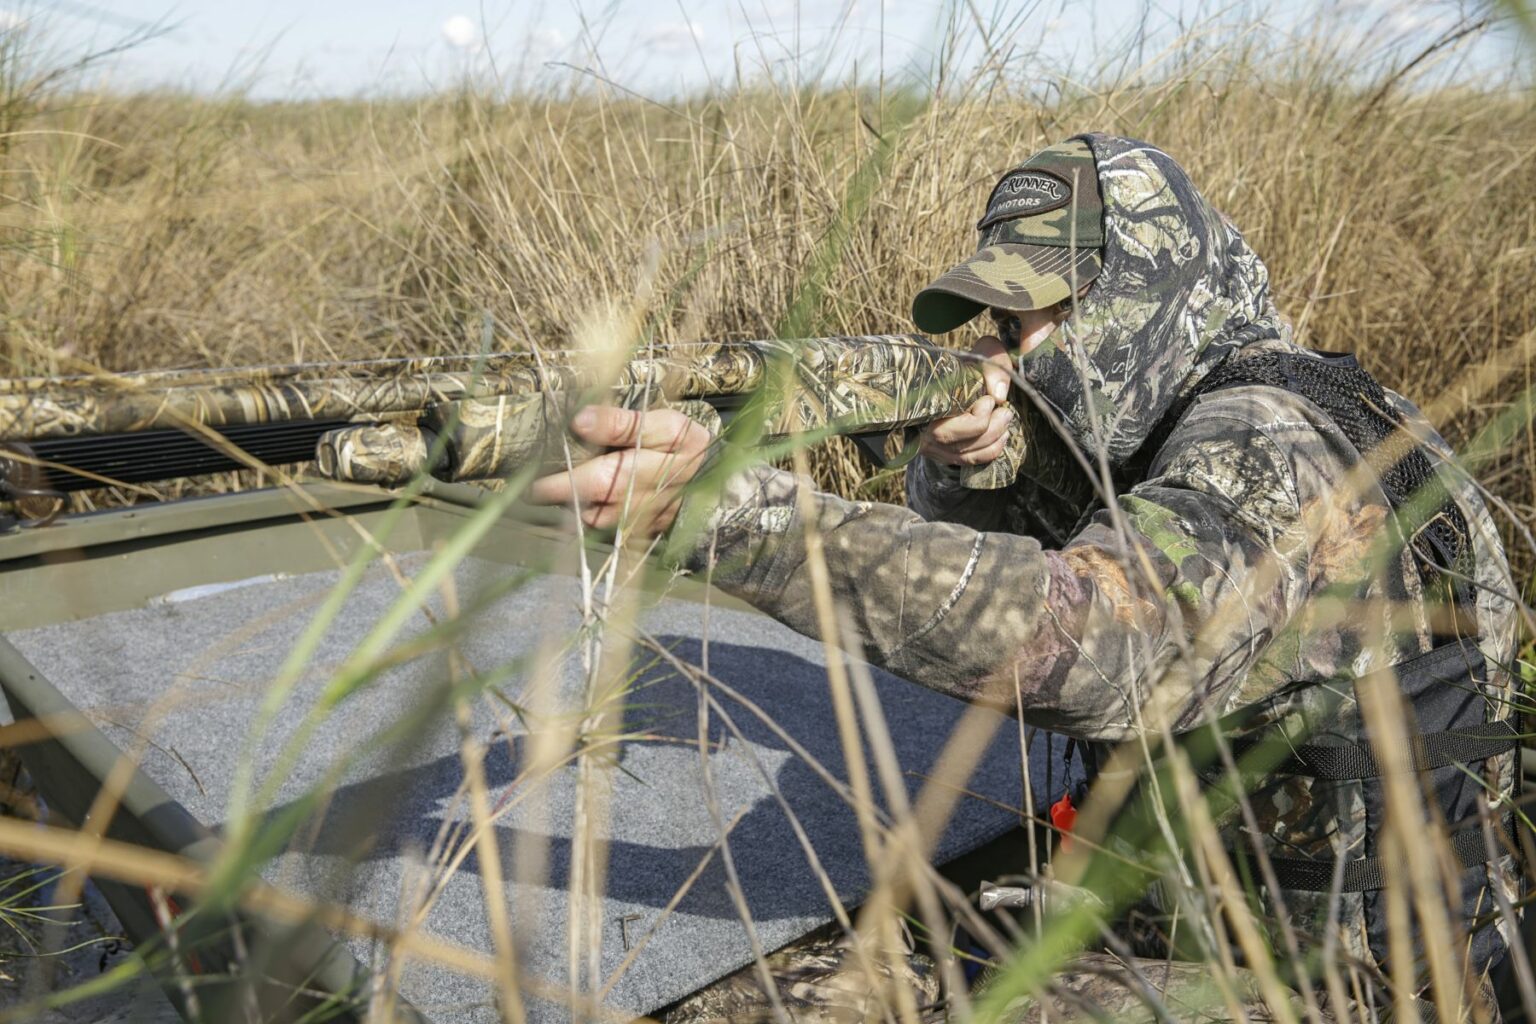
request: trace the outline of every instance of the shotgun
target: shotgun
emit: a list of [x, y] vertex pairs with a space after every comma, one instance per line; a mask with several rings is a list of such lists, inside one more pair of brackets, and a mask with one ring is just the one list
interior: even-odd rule
[[[549, 465], [587, 456], [565, 430], [570, 416], [583, 405], [600, 401], [636, 409], [671, 407], [751, 443], [849, 434], [880, 464], [889, 465], [915, 450], [908, 432], [934, 419], [962, 412], [984, 394], [985, 380], [975, 359], [913, 335], [875, 335], [786, 340], [688, 343], [644, 349], [606, 361], [567, 351], [551, 354], [529, 351], [219, 369], [191, 369], [0, 380], [0, 500], [22, 505], [88, 488], [163, 480], [237, 469], [313, 461], [324, 478], [393, 487], [424, 473], [451, 483], [505, 478], [532, 462]], [[1003, 457], [984, 467], [967, 467], [962, 481], [975, 489], [1000, 489], [1013, 481], [1025, 455], [1025, 434], [1016, 416]]]

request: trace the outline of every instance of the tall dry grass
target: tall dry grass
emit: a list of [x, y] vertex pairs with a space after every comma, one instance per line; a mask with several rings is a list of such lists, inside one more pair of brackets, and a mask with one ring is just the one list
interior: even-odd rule
[[[1425, 403], [1480, 358], [1525, 339], [1536, 320], [1529, 280], [1536, 257], [1536, 113], [1528, 92], [1509, 83], [1424, 89], [1417, 76], [1456, 48], [1384, 58], [1370, 48], [1278, 46], [1265, 34], [1236, 32], [1218, 41], [1194, 35], [1149, 65], [1101, 72], [1090, 84], [1029, 74], [1031, 54], [1017, 54], [932, 89], [827, 88], [800, 92], [749, 83], [676, 102], [649, 102], [597, 83], [576, 95], [506, 97], [469, 85], [455, 94], [382, 102], [251, 103], [240, 98], [42, 92], [6, 115], [13, 127], [0, 141], [0, 304], [5, 374], [45, 373], [87, 364], [113, 369], [468, 350], [479, 344], [484, 317], [493, 318], [501, 346], [562, 345], [580, 325], [622, 309], [661, 337], [763, 337], [784, 329], [860, 333], [906, 329], [911, 295], [973, 243], [973, 217], [998, 172], [1042, 145], [1090, 128], [1144, 137], [1173, 153], [1270, 263], [1278, 302], [1313, 347], [1353, 350], [1390, 385]], [[1523, 521], [1536, 514], [1536, 448], [1527, 429], [1483, 468], [1485, 479]], [[1447, 409], [1441, 423], [1453, 442], [1464, 442], [1525, 383], [1512, 373], [1497, 390]], [[840, 221], [855, 176], [886, 138], [889, 161], [856, 222]], [[816, 464], [825, 484], [844, 493], [859, 486], [864, 470], [839, 448]], [[839, 257], [811, 267], [833, 230], [841, 232]]]
[[[117, 95], [38, 89], [14, 66], [0, 147], [0, 300], [7, 376], [102, 368], [254, 363], [477, 350], [488, 321], [500, 347], [561, 346], [605, 323], [667, 339], [880, 332], [905, 328], [911, 294], [974, 244], [971, 224], [996, 174], [1036, 148], [1082, 130], [1107, 130], [1146, 138], [1175, 154], [1270, 264], [1278, 303], [1314, 347], [1355, 350], [1384, 382], [1426, 405], [1458, 446], [1497, 424], [1497, 444], [1480, 443], [1479, 474], [1503, 504], [1500, 517], [1513, 541], [1536, 519], [1536, 446], [1527, 415], [1505, 415], [1536, 370], [1536, 301], [1526, 286], [1536, 254], [1536, 115], [1528, 92], [1510, 81], [1428, 88], [1418, 74], [1453, 54], [1459, 38], [1381, 58], [1322, 34], [1310, 45], [1281, 47], [1265, 34], [1236, 29], [1218, 39], [1193, 35], [1149, 64], [1107, 62], [1089, 77], [1026, 73], [1036, 55], [997, 49], [974, 71], [917, 86], [784, 88], [747, 81], [675, 102], [650, 102], [599, 82], [558, 95], [506, 94], [475, 86], [413, 100], [255, 104], [237, 96]], [[816, 451], [810, 465], [829, 488], [865, 491], [866, 472], [845, 447]], [[1217, 872], [1206, 884], [1217, 936], [1223, 905], [1238, 943], [1246, 934], [1233, 879]], [[913, 849], [906, 820], [869, 839], [872, 863]], [[160, 861], [138, 865], [143, 879], [212, 887], [218, 882]], [[908, 880], [890, 866], [876, 907], [886, 928]], [[850, 745], [861, 742], [853, 708], [862, 681], [842, 679]], [[93, 865], [130, 864], [128, 852], [92, 845]], [[1023, 990], [1052, 960], [1042, 955], [1014, 977]], [[382, 632], [360, 656], [384, 658], [395, 634]], [[1524, 574], [1536, 566], [1528, 544], [1512, 544]], [[913, 874], [925, 916], [940, 909]], [[1209, 821], [1195, 814], [1192, 830], [1214, 842]], [[823, 630], [837, 636], [828, 592]], [[131, 499], [99, 491], [88, 502]], [[53, 849], [29, 832], [39, 857]]]

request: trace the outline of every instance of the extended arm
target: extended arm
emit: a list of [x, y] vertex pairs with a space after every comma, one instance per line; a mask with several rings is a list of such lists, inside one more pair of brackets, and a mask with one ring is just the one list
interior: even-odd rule
[[[1178, 721], [1231, 687], [1299, 604], [1304, 582], [1292, 556], [1299, 513], [1290, 472], [1270, 439], [1246, 424], [1208, 415], [1181, 429], [1176, 454], [1154, 479], [1118, 499], [1118, 518], [1103, 510], [1061, 550], [1046, 549], [1036, 538], [924, 520], [908, 509], [810, 494], [811, 525], [801, 517], [794, 476], [762, 467], [731, 480], [709, 523], [716, 558], [711, 580], [806, 634], [818, 633], [805, 539], [808, 524], [822, 534], [834, 598], [852, 617], [870, 660], [927, 687], [1009, 708], [1019, 695], [1034, 724], [1079, 736], [1108, 739], [1125, 735], [1156, 682], [1160, 701]], [[712, 539], [705, 535], [685, 561], [703, 571]]]

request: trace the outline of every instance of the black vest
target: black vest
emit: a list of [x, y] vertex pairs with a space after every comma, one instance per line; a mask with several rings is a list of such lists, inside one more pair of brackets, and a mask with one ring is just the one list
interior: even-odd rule
[[[1479, 970], [1501, 958], [1506, 946], [1493, 926], [1494, 911], [1486, 894], [1486, 841], [1476, 813], [1483, 763], [1490, 757], [1519, 749], [1517, 728], [1509, 721], [1490, 721], [1486, 686], [1490, 669], [1477, 641], [1472, 543], [1464, 515], [1448, 493], [1424, 450], [1403, 434], [1399, 412], [1379, 384], [1348, 355], [1265, 353], [1222, 361], [1175, 404], [1128, 467], [1126, 484], [1139, 481], [1175, 426], [1198, 397], [1231, 387], [1273, 386], [1309, 399], [1347, 436], [1380, 480], [1402, 536], [1414, 551], [1427, 594], [1457, 607], [1456, 624], [1471, 635], [1442, 634], [1432, 649], [1392, 666], [1402, 689], [1410, 701], [1419, 733], [1410, 757], [1423, 789], [1432, 793], [1450, 833], [1450, 846], [1461, 863], [1462, 913], [1472, 939], [1472, 965]], [[1364, 849], [1337, 874], [1334, 861], [1275, 856], [1269, 858], [1282, 891], [1362, 893], [1370, 951], [1381, 961], [1388, 954], [1384, 889], [1389, 873], [1379, 854], [1386, 802], [1380, 767], [1362, 721], [1354, 743], [1322, 745], [1271, 735], [1249, 735], [1227, 742], [1237, 763], [1267, 745], [1273, 756], [1258, 758], [1267, 774], [1361, 783], [1366, 821]], [[1515, 817], [1506, 811], [1498, 830], [1512, 835]], [[1242, 727], [1240, 715], [1222, 723], [1223, 733]], [[1326, 680], [1334, 688], [1353, 684], [1353, 680]], [[1518, 788], [1520, 775], [1517, 761], [1511, 784]], [[1233, 850], [1240, 859], [1251, 851]], [[1180, 737], [1199, 745], [1195, 736]]]

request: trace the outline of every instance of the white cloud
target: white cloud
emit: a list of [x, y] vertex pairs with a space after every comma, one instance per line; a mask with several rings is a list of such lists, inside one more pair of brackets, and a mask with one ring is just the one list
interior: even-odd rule
[[677, 53], [690, 52], [697, 43], [702, 41], [704, 36], [702, 27], [692, 20], [658, 24], [645, 31], [640, 37], [640, 44], [663, 53]]
[[1384, 32], [1389, 35], [1408, 35], [1427, 34], [1442, 27], [1444, 19], [1433, 12], [1399, 7], [1388, 12], [1383, 18], [1382, 27]]
[[444, 21], [441, 30], [444, 38], [450, 46], [463, 50], [475, 49], [479, 39], [479, 31], [477, 25], [470, 17], [463, 15], [454, 15]]
[[28, 23], [26, 16], [17, 11], [6, 9], [0, 9], [0, 31], [15, 31], [23, 29]]
[[563, 33], [557, 28], [540, 28], [533, 31], [528, 38], [533, 49], [544, 51], [558, 50], [565, 45], [566, 39]]
[[[1368, 30], [1379, 37], [1388, 37], [1423, 34], [1442, 30], [1455, 19], [1455, 11], [1443, 5], [1410, 5], [1397, 0], [1338, 0], [1332, 6], [1332, 11], [1340, 17], [1348, 20], [1362, 30]], [[1330, 7], [1325, 4], [1322, 9], [1326, 13]]]

